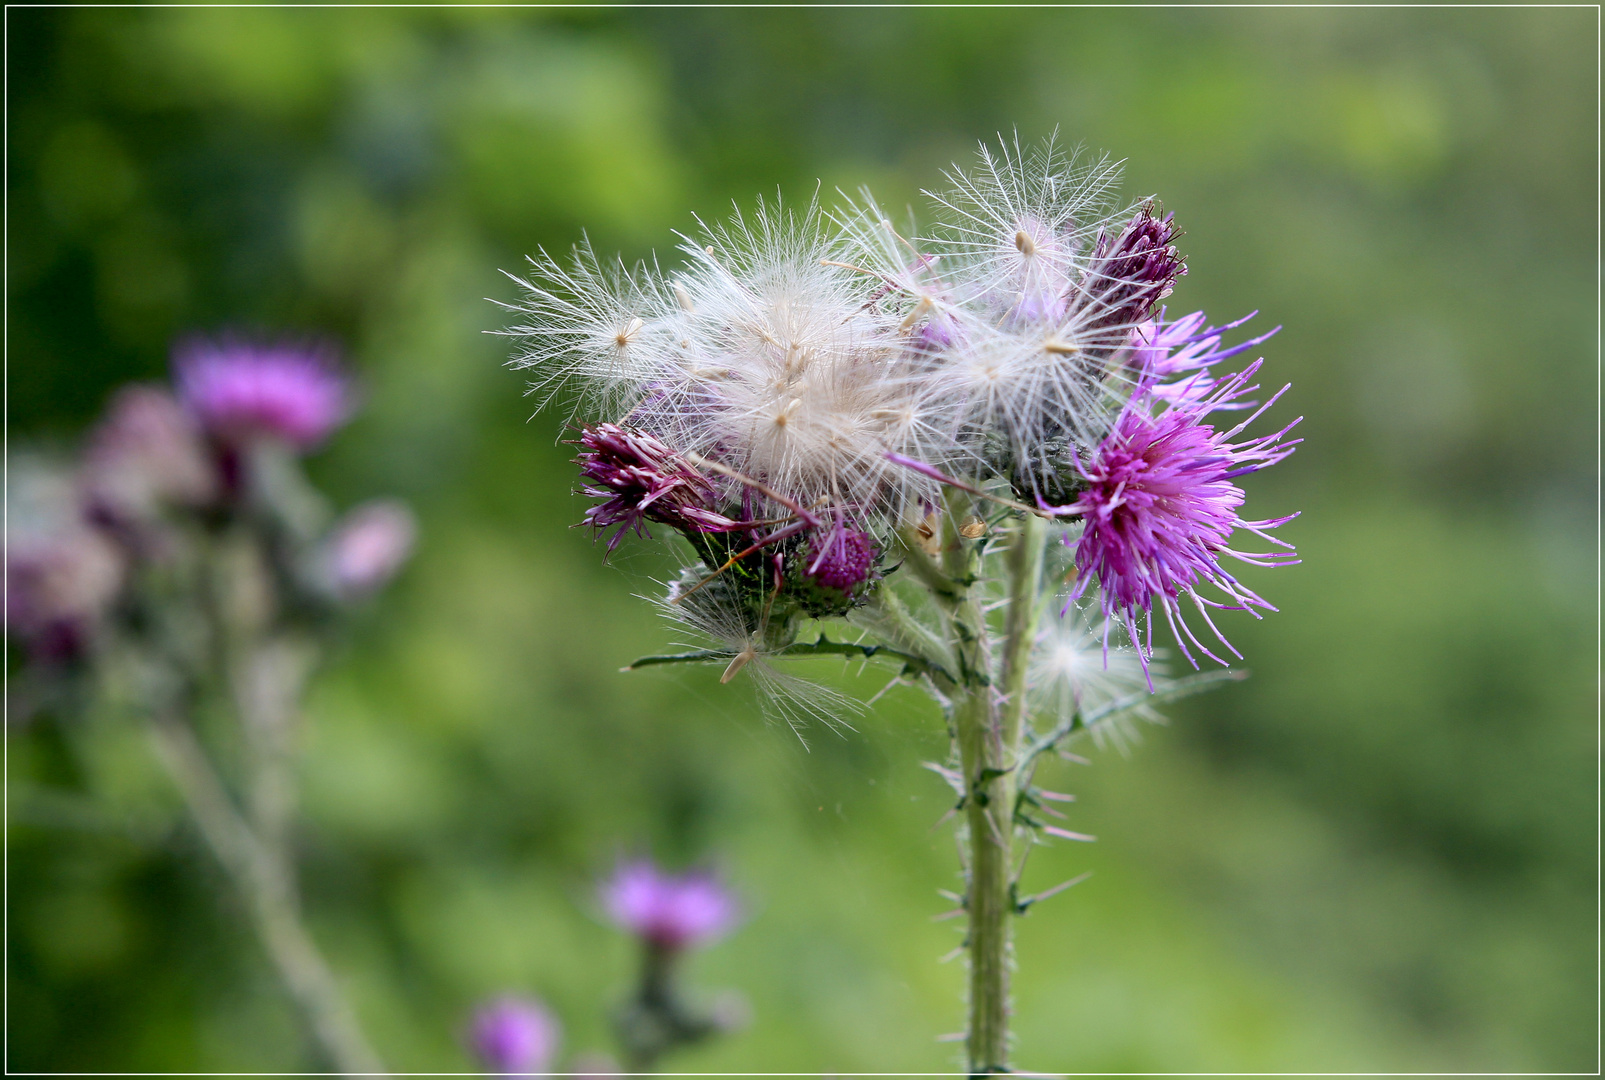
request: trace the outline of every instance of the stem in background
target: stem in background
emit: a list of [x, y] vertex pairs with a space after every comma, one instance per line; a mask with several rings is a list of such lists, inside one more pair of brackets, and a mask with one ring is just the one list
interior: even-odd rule
[[691, 1014], [684, 1007], [674, 987], [674, 970], [680, 955], [679, 950], [648, 940], [643, 942], [643, 959], [641, 983], [634, 997], [616, 1016], [617, 1031], [624, 1050], [625, 1066], [631, 1074], [654, 1072], [661, 1056], [677, 1048], [697, 1043], [716, 1033], [719, 1025], [712, 1019]]
[[190, 727], [170, 714], [151, 716], [147, 727], [155, 752], [179, 790], [205, 841], [248, 903], [259, 938], [327, 1058], [344, 1075], [384, 1075], [384, 1069], [364, 1037], [331, 972], [303, 924], [288, 863], [261, 841], [235, 808], [223, 784]]
[[246, 737], [250, 770], [248, 804], [250, 822], [259, 841], [278, 859], [289, 865], [289, 830], [295, 807], [295, 746], [299, 732], [299, 701], [314, 659], [310, 647], [285, 635], [263, 639], [240, 650], [242, 654], [230, 668], [236, 708]]

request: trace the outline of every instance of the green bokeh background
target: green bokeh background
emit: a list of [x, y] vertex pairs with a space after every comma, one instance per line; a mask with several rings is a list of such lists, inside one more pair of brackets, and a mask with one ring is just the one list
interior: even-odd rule
[[[664, 566], [644, 545], [605, 568], [584, 532], [558, 413], [532, 414], [494, 330], [524, 253], [566, 249], [586, 228], [601, 251], [669, 252], [673, 230], [780, 188], [792, 198], [864, 183], [898, 207], [997, 131], [1060, 135], [1127, 158], [1127, 195], [1158, 192], [1185, 230], [1190, 267], [1171, 307], [1286, 326], [1266, 347], [1268, 379], [1295, 384], [1278, 412], [1306, 415], [1299, 454], [1249, 485], [1260, 515], [1304, 511], [1287, 530], [1306, 563], [1251, 580], [1282, 612], [1228, 628], [1254, 668], [1250, 681], [1180, 705], [1128, 755], [1106, 750], [1052, 778], [1079, 797], [1069, 825], [1101, 839], [1039, 852], [1027, 887], [1096, 872], [1019, 925], [1018, 1063], [1039, 1070], [1594, 1070], [1596, 1059], [1595, 212], [1597, 11], [1583, 9], [723, 10], [20, 9], [9, 9], [8, 415], [11, 446], [68, 444], [123, 380], [163, 378], [173, 338], [192, 329], [324, 330], [342, 341], [365, 386], [365, 410], [310, 466], [340, 501], [398, 493], [421, 511], [416, 561], [330, 660], [310, 699], [301, 846], [309, 917], [389, 1065], [406, 1071], [470, 1068], [457, 1037], [475, 1001], [506, 989], [540, 994], [561, 1013], [571, 1051], [606, 1048], [605, 1009], [627, 990], [632, 952], [596, 915], [591, 882], [622, 849], [719, 862], [746, 899], [746, 925], [693, 963], [697, 988], [740, 988], [754, 1012], [747, 1031], [671, 1061], [686, 1071], [952, 1069], [963, 964], [937, 962], [959, 939], [935, 890], [957, 884], [946, 786], [919, 763], [944, 754], [939, 717], [917, 693], [898, 689], [851, 734], [812, 733], [810, 750], [707, 672], [619, 675], [618, 665], [673, 638], [636, 596]], [[9, 736], [7, 1066], [35, 1070], [301, 1069], [311, 1054], [244, 922], [135, 734], [103, 725], [40, 723]], [[867, 697], [886, 676], [821, 671]]]

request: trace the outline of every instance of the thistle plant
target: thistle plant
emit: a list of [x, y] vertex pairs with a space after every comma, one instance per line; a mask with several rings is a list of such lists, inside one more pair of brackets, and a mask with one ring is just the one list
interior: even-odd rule
[[[683, 265], [603, 263], [584, 241], [564, 263], [541, 253], [519, 285], [514, 361], [542, 402], [572, 402], [583, 493], [598, 500], [584, 518], [611, 551], [630, 533], [669, 539], [684, 568], [666, 587], [662, 610], [708, 640], [694, 650], [637, 660], [631, 667], [708, 661], [757, 684], [765, 710], [794, 723], [836, 723], [864, 707], [776, 666], [792, 658], [828, 655], [886, 661], [940, 705], [952, 742], [951, 760], [932, 765], [953, 786], [960, 815], [969, 967], [967, 1067], [974, 1076], [1009, 1071], [1011, 920], [1059, 889], [1024, 896], [1020, 876], [1033, 845], [1092, 838], [1048, 822], [1065, 797], [1035, 784], [1038, 761], [1084, 737], [1114, 737], [1161, 701], [1230, 677], [1237, 654], [1216, 621], [1228, 610], [1259, 617], [1274, 608], [1232, 573], [1233, 563], [1274, 568], [1297, 560], [1275, 530], [1291, 518], [1245, 519], [1239, 479], [1292, 453], [1291, 425], [1248, 435], [1282, 392], [1259, 397], [1258, 360], [1229, 375], [1219, 367], [1271, 335], [1226, 343], [1244, 320], [1213, 327], [1200, 312], [1173, 319], [1161, 304], [1187, 269], [1174, 220], [1151, 197], [1118, 204], [1119, 166], [1107, 158], [1015, 141], [982, 148], [975, 168], [951, 170], [927, 231], [897, 227], [866, 190], [832, 208], [765, 203], [682, 238]], [[1188, 665], [1222, 671], [1167, 678], [1154, 639], [1155, 621]]]
[[151, 385], [126, 386], [113, 399], [76, 462], [16, 461], [8, 500], [7, 629], [21, 656], [9, 701], [13, 723], [51, 712], [72, 732], [76, 713], [102, 709], [141, 726], [201, 837], [243, 900], [255, 931], [327, 1066], [347, 1074], [378, 1074], [382, 1068], [301, 915], [294, 854], [300, 703], [306, 685], [351, 608], [389, 582], [409, 555], [415, 526], [409, 509], [393, 501], [372, 502], [339, 518], [303, 474], [299, 460], [342, 424], [352, 407], [349, 381], [321, 349], [304, 345], [193, 339], [175, 351], [175, 389]]
[[730, 1019], [716, 1012], [704, 1016], [691, 1008], [684, 999], [677, 982], [678, 961], [688, 949], [724, 935], [739, 915], [733, 895], [712, 873], [697, 870], [680, 875], [666, 874], [649, 860], [623, 861], [601, 889], [601, 897], [609, 919], [640, 941], [642, 955], [639, 983], [632, 997], [615, 1015], [615, 1027], [629, 1072], [650, 1072], [662, 1056], [682, 1046], [694, 1045], [732, 1026]]

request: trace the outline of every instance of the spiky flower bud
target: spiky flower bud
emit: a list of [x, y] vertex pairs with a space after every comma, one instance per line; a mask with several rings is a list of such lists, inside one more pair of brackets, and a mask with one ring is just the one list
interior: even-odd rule
[[617, 526], [607, 544], [609, 553], [629, 530], [646, 537], [645, 521], [659, 522], [689, 533], [726, 532], [743, 526], [713, 509], [719, 494], [713, 481], [688, 463], [683, 456], [652, 435], [608, 422], [583, 429], [578, 444], [585, 448], [577, 460], [583, 477], [592, 483], [583, 489], [586, 495], [607, 501], [586, 511], [584, 522], [599, 532]]

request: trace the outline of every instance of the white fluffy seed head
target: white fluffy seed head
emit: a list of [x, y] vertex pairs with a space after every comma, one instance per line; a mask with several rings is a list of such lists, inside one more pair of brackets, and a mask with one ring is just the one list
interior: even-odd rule
[[602, 265], [586, 238], [577, 246], [567, 267], [542, 251], [530, 260], [532, 272], [528, 278], [508, 275], [525, 293], [520, 301], [505, 307], [525, 318], [501, 333], [521, 341], [510, 366], [531, 373], [530, 391], [543, 407], [560, 397], [569, 397], [574, 414], [617, 415], [635, 405], [642, 389], [654, 376], [658, 358], [673, 339], [675, 307], [658, 270], [643, 263], [631, 268], [621, 261]]
[[997, 150], [983, 144], [974, 169], [948, 171], [949, 190], [926, 193], [938, 207], [939, 222], [920, 247], [941, 257], [949, 273], [966, 284], [966, 299], [978, 304], [990, 321], [1039, 326], [1052, 323], [1063, 313], [1063, 298], [1069, 283], [1085, 265], [1087, 253], [1099, 230], [1116, 219], [1114, 195], [1122, 173], [1120, 163], [1076, 149], [1066, 152], [1051, 138], [1029, 149], [1021, 148], [1017, 134], [1011, 142], [1000, 140]]
[[921, 397], [893, 314], [870, 302], [877, 283], [845, 265], [816, 203], [800, 214], [762, 205], [750, 220], [739, 213], [727, 224], [707, 230], [707, 246], [685, 245], [696, 272], [686, 278], [697, 310], [687, 318], [687, 389], [712, 407], [684, 411], [683, 444], [708, 455], [718, 454], [735, 468], [805, 503], [844, 507], [863, 519], [899, 514], [911, 496], [929, 486], [925, 479], [888, 463], [887, 452], [926, 453], [937, 424]]
[[1017, 140], [982, 149], [978, 168], [950, 173], [951, 189], [934, 197], [941, 220], [925, 240], [897, 227], [867, 192], [826, 216], [815, 201], [796, 211], [772, 202], [683, 238], [684, 268], [667, 275], [656, 266], [601, 265], [586, 243], [567, 267], [542, 254], [514, 309], [528, 318], [505, 332], [522, 341], [514, 365], [533, 373], [532, 390], [548, 400], [572, 387], [578, 410], [645, 430], [678, 449], [715, 460], [807, 507], [830, 507], [871, 527], [893, 524], [939, 496], [934, 480], [890, 462], [896, 453], [972, 478], [1002, 465], [996, 447], [1027, 473], [1066, 458], [1066, 444], [1095, 445], [1129, 393], [1122, 365], [1130, 329], [1110, 317], [1125, 309], [1099, 299], [1111, 284], [1095, 256], [1101, 230], [1116, 236], [1124, 216], [1112, 210], [1118, 163], [1046, 144], [1024, 151]]

